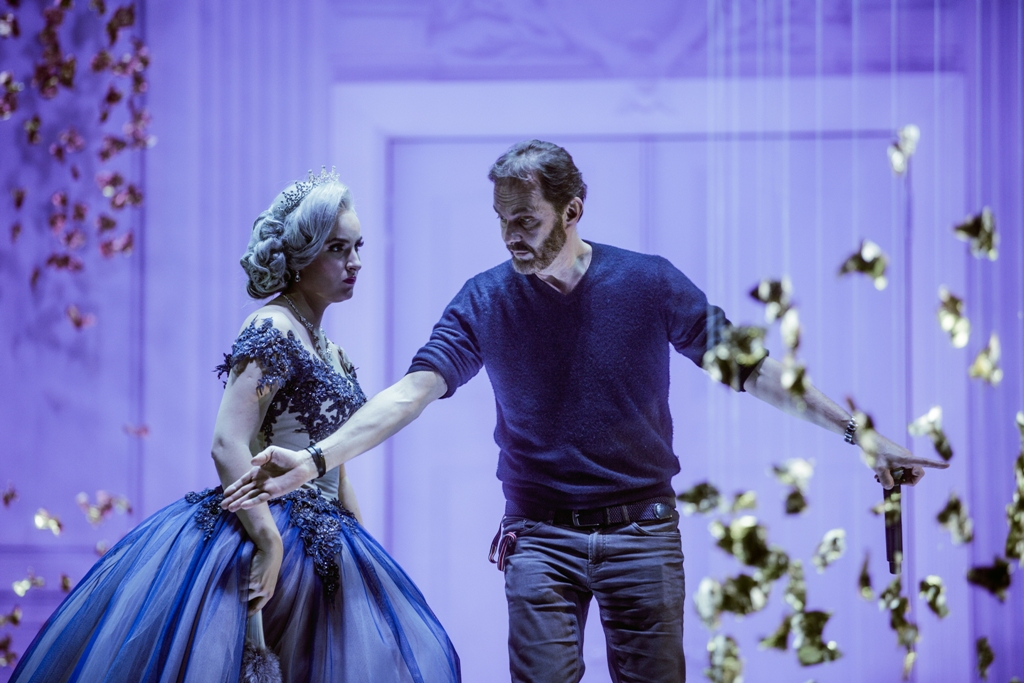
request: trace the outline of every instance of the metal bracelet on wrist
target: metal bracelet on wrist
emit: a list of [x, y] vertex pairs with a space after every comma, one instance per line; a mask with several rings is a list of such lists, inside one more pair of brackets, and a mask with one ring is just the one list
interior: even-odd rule
[[305, 450], [309, 453], [317, 469], [318, 474], [318, 478], [323, 477], [326, 473], [326, 461], [321, 448], [314, 444], [309, 445]]
[[857, 421], [851, 417], [847, 424], [844, 436], [844, 440], [851, 445], [855, 445], [855, 441], [854, 437], [857, 429]]

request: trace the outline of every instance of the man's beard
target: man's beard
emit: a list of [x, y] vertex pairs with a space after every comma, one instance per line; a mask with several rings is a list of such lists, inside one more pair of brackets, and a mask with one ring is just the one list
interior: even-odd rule
[[567, 241], [567, 234], [564, 228], [564, 221], [561, 216], [558, 216], [552, 230], [542, 244], [536, 250], [523, 242], [518, 242], [507, 247], [511, 250], [529, 251], [534, 257], [530, 260], [520, 260], [513, 254], [511, 259], [513, 267], [519, 274], [532, 274], [543, 270], [552, 264]]

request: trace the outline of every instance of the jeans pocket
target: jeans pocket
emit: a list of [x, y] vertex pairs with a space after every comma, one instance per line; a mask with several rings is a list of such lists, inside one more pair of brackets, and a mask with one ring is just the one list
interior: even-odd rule
[[514, 553], [517, 541], [522, 536], [538, 526], [540, 522], [521, 517], [504, 516], [500, 524], [498, 531], [492, 541], [488, 557], [489, 561], [497, 565], [499, 570], [504, 571], [507, 557]]
[[542, 523], [525, 517], [511, 516], [506, 515], [502, 519], [500, 527], [502, 534], [512, 532], [518, 537], [521, 537], [529, 533], [541, 525]]
[[627, 528], [643, 536], [656, 537], [679, 537], [678, 516], [673, 516], [672, 518], [661, 520], [655, 520], [634, 522]]

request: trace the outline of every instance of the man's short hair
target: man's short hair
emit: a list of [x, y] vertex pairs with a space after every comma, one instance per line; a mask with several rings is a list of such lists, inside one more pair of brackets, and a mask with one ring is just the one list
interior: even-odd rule
[[488, 178], [493, 182], [512, 179], [527, 182], [534, 181], [539, 184], [544, 199], [553, 205], [556, 211], [562, 211], [573, 198], [577, 197], [583, 202], [586, 197], [587, 187], [580, 172], [569, 154], [564, 148], [549, 142], [534, 139], [516, 143], [497, 159], [488, 173]]

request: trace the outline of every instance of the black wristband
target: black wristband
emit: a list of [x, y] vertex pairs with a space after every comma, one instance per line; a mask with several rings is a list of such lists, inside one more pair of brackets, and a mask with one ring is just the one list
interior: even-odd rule
[[852, 445], [855, 445], [854, 435], [856, 431], [858, 425], [855, 419], [851, 417], [846, 426], [844, 438], [846, 442]]
[[310, 454], [318, 472], [318, 478], [323, 477], [326, 473], [326, 462], [322, 451], [316, 444], [312, 444], [304, 449]]

